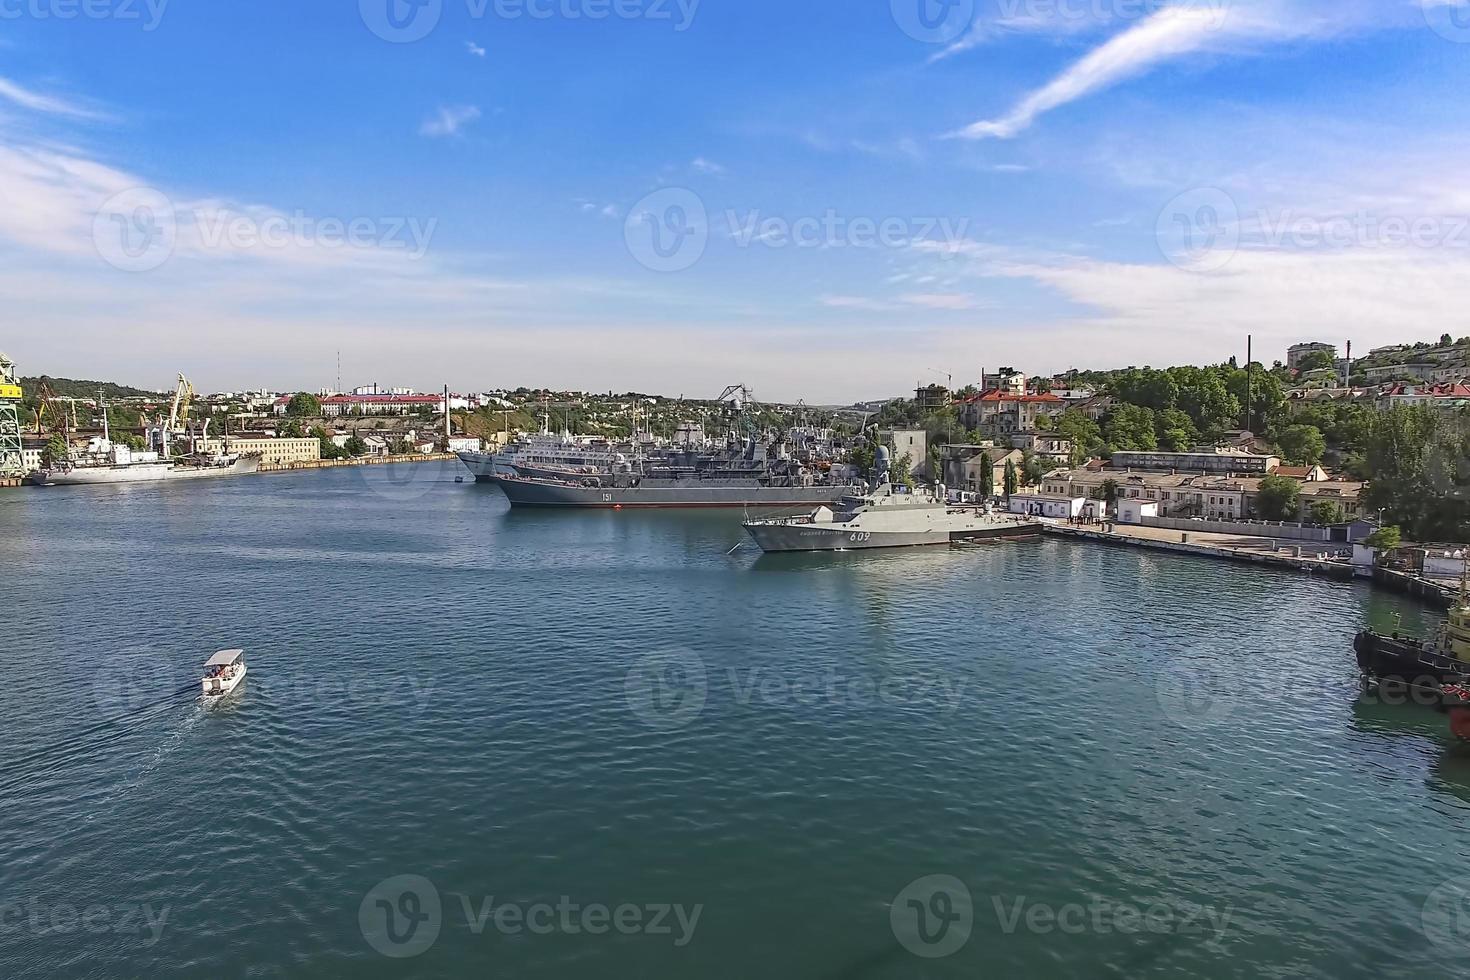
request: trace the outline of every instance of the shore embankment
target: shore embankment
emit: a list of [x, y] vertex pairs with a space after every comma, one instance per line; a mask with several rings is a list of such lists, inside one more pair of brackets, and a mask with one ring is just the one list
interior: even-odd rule
[[[338, 467], [401, 464], [441, 461], [453, 461], [458, 458], [452, 453], [415, 454], [375, 457], [362, 457], [339, 459], [325, 459], [261, 465], [256, 472], [262, 474]], [[29, 486], [22, 477], [0, 477], [0, 489]]]
[[454, 453], [443, 453], [421, 454], [410, 454], [375, 457], [361, 457], [338, 459], [325, 459], [274, 464], [261, 464], [257, 473], [272, 473], [347, 466], [383, 465], [440, 461], [452, 461], [458, 459]]
[[1354, 578], [1355, 570], [1351, 564], [1325, 557], [1310, 543], [1228, 534], [1186, 531], [1140, 526], [1120, 527], [1116, 524], [1076, 525], [1049, 522], [1044, 525], [1044, 532], [1056, 536], [1094, 541], [1120, 546], [1162, 550], [1288, 569], [1311, 574], [1344, 579]]

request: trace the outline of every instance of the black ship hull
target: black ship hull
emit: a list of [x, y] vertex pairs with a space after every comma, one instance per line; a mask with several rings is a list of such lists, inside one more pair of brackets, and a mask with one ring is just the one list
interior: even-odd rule
[[1463, 679], [1470, 664], [1465, 664], [1431, 650], [1418, 638], [1391, 636], [1365, 630], [1355, 636], [1354, 647], [1359, 668], [1364, 676], [1371, 679], [1436, 689], [1442, 684]]

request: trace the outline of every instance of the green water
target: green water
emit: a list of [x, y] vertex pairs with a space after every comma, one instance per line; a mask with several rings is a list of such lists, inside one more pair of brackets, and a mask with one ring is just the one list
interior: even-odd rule
[[[1441, 715], [1360, 699], [1349, 641], [1364, 621], [1431, 627], [1437, 617], [1400, 598], [1354, 586], [1175, 556], [1056, 541], [876, 554], [762, 558], [742, 547], [737, 514], [511, 513], [495, 489], [454, 483], [452, 466], [272, 475], [186, 487], [77, 488], [0, 494], [0, 599], [10, 628], [0, 650], [0, 976], [1012, 977], [1444, 977], [1466, 969], [1470, 916], [1464, 897], [1470, 756], [1451, 742]], [[232, 702], [205, 709], [192, 694], [202, 662], [215, 648], [246, 647], [251, 674]]]

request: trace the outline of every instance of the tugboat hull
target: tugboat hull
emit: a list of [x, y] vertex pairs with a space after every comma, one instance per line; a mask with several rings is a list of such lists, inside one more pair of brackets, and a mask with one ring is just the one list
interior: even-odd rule
[[1410, 685], [1436, 686], [1460, 678], [1470, 668], [1470, 664], [1463, 664], [1426, 649], [1422, 641], [1405, 637], [1389, 636], [1371, 631], [1362, 631], [1355, 637], [1354, 647], [1359, 668], [1366, 677], [1380, 681], [1393, 681]]

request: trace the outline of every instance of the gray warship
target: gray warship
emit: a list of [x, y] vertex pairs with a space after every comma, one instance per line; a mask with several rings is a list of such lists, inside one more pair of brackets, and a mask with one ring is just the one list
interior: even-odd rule
[[836, 507], [820, 506], [807, 516], [745, 521], [742, 526], [764, 552], [840, 551], [933, 545], [972, 540], [1034, 537], [1041, 532], [1041, 523], [1034, 518], [990, 512], [986, 506], [958, 506], [947, 503], [944, 487], [895, 487], [889, 480], [887, 447], [878, 448], [876, 471], [877, 490], [844, 496]]
[[712, 453], [670, 450], [652, 460], [620, 460], [605, 472], [568, 477], [498, 473], [493, 479], [514, 506], [596, 508], [684, 508], [709, 507], [786, 508], [830, 504], [849, 495], [867, 490], [863, 484], [832, 479], [787, 456], [780, 442], [773, 449], [749, 437], [734, 451]]

